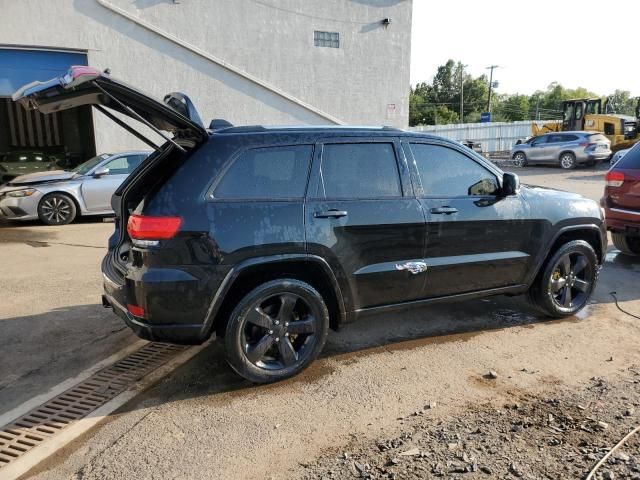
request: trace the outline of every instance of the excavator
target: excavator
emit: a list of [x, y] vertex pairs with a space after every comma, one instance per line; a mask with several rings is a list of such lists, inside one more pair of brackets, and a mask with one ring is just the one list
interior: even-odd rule
[[559, 122], [550, 122], [539, 126], [532, 123], [532, 135], [537, 136], [545, 133], [563, 131], [579, 131], [583, 130], [601, 132], [610, 140], [613, 151], [629, 148], [640, 140], [640, 96], [636, 106], [636, 117], [613, 113], [610, 104], [609, 99], [605, 102], [603, 114], [602, 99], [598, 98], [590, 98], [567, 100], [563, 102], [563, 120]]

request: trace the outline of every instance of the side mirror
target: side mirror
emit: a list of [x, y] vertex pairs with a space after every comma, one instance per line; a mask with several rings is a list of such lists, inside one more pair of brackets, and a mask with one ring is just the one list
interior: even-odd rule
[[502, 187], [502, 196], [508, 196], [515, 195], [518, 191], [520, 187], [519, 177], [515, 174], [510, 172], [504, 172], [503, 176]]
[[103, 176], [108, 175], [109, 171], [109, 169], [105, 167], [101, 167], [94, 171], [93, 175], [95, 178], [99, 178]]

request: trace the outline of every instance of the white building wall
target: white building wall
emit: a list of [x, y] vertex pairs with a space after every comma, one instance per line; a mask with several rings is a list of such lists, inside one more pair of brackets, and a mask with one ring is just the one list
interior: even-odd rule
[[[102, 0], [102, 4], [96, 0], [3, 0], [0, 22], [0, 44], [86, 49], [90, 66], [111, 69], [111, 74], [161, 99], [169, 91], [183, 91], [192, 98], [206, 124], [213, 118], [224, 118], [235, 124], [331, 124], [329, 119], [303, 105], [307, 104], [347, 124], [382, 124], [403, 127], [407, 126], [412, 1], [408, 0], [182, 0]], [[97, 151], [136, 147], [140, 143], [95, 112]], [[117, 13], [117, 9], [228, 64], [301, 101], [301, 105], [270, 90]], [[313, 45], [313, 30], [340, 32], [340, 48], [320, 48]], [[380, 21], [390, 17], [391, 23], [386, 29]]]

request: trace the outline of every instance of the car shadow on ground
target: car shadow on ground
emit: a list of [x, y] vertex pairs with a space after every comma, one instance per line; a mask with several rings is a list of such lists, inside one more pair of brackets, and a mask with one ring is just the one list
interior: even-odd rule
[[[452, 342], [465, 342], [488, 331], [519, 327], [536, 328], [563, 322], [579, 322], [588, 314], [590, 306], [578, 316], [560, 320], [554, 320], [543, 317], [529, 306], [524, 298], [499, 296], [487, 299], [435, 305], [393, 314], [370, 316], [344, 326], [337, 332], [331, 331], [326, 345], [319, 359], [299, 375], [272, 385], [255, 385], [237, 376], [225, 362], [223, 341], [219, 340], [212, 343], [137, 400], [124, 406], [118, 413], [151, 408], [164, 404], [173, 403], [199, 398], [213, 399], [220, 394], [235, 395], [258, 394], [272, 388], [289, 387], [314, 382], [323, 376], [331, 374], [342, 365], [348, 365], [365, 356], [424, 347], [430, 345]], [[332, 359], [328, 363], [321, 359]]]
[[17, 406], [35, 396], [44, 393], [59, 383], [75, 376], [84, 370], [137, 340], [135, 336], [112, 312], [103, 308], [101, 304], [88, 304], [57, 308], [45, 313], [0, 319], [0, 348], [3, 360], [0, 364], [0, 414]]

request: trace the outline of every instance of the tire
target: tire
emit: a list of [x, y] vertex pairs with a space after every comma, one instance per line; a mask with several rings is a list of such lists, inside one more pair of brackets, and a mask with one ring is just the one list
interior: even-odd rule
[[515, 166], [518, 167], [525, 167], [527, 164], [527, 159], [525, 153], [521, 152], [516, 152], [513, 157], [513, 161]]
[[612, 240], [616, 248], [618, 248], [623, 254], [627, 255], [636, 256], [640, 256], [640, 237], [634, 237], [620, 233], [611, 232]]
[[293, 279], [278, 279], [262, 284], [247, 294], [237, 305], [231, 315], [226, 329], [225, 340], [227, 363], [241, 376], [254, 383], [268, 383], [282, 380], [297, 374], [306, 368], [319, 355], [326, 341], [329, 325], [329, 314], [322, 296], [311, 286], [301, 281]]
[[574, 240], [563, 245], [546, 261], [531, 287], [529, 292], [530, 298], [535, 305], [548, 315], [555, 318], [567, 317], [575, 314], [586, 306], [598, 280], [599, 270], [596, 253], [588, 242], [581, 240]]
[[62, 193], [51, 193], [44, 196], [40, 201], [38, 205], [38, 214], [40, 221], [48, 225], [64, 225], [72, 222], [75, 218], [77, 214], [76, 204], [70, 196]]
[[570, 152], [565, 152], [560, 155], [559, 162], [561, 168], [569, 170], [570, 169], [575, 169], [577, 165], [576, 163], [576, 159], [574, 154]]

